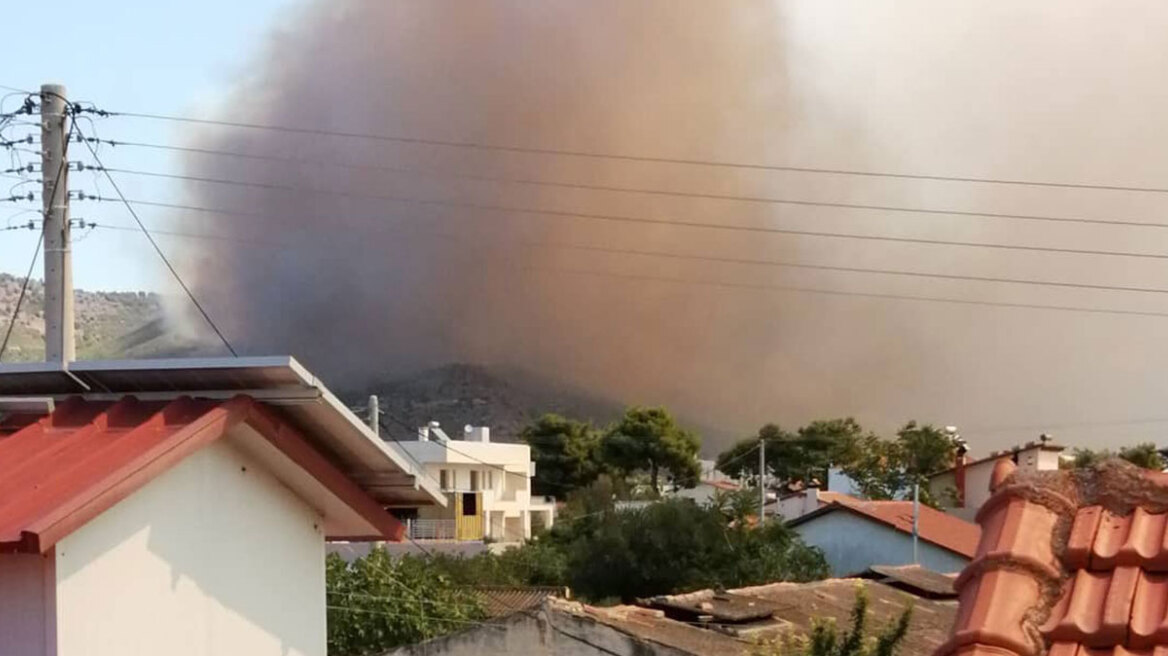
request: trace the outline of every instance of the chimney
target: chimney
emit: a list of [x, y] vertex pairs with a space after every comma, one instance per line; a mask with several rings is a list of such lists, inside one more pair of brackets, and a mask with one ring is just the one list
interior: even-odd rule
[[958, 445], [955, 458], [954, 473], [957, 500], [957, 507], [965, 508], [966, 476], [967, 448], [963, 443]]
[[965, 508], [966, 478], [966, 469], [968, 448], [966, 442], [960, 435], [956, 426], [946, 426], [944, 431], [953, 441], [955, 445], [954, 474], [957, 507]]

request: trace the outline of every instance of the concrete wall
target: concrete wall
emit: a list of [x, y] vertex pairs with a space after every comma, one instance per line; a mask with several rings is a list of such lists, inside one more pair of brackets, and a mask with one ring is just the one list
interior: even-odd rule
[[0, 656], [48, 656], [54, 653], [54, 593], [55, 581], [52, 557], [28, 554], [0, 554]]
[[319, 515], [260, 466], [223, 440], [194, 454], [56, 545], [57, 615], [58, 653], [62, 656], [205, 656], [209, 654], [247, 654], [251, 656], [324, 656], [326, 650], [324, 548]]
[[[899, 565], [912, 563], [912, 536], [846, 511], [839, 510], [825, 514], [792, 527], [807, 543], [822, 549], [834, 576], [846, 576], [860, 572], [873, 565]], [[919, 544], [920, 564], [936, 571], [947, 573], [961, 571], [969, 561], [964, 557], [921, 540]]]
[[462, 632], [388, 652], [385, 656], [480, 656], [502, 654], [512, 654], [528, 656], [690, 656], [685, 652], [659, 644], [640, 640], [603, 624], [564, 613], [551, 613], [550, 620], [547, 611], [541, 610], [529, 614], [519, 613], [512, 615], [499, 625], [478, 627]]

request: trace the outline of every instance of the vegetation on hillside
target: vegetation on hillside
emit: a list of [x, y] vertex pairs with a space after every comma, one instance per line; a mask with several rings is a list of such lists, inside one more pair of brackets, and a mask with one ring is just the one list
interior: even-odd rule
[[[183, 346], [173, 341], [174, 336], [161, 328], [163, 314], [161, 297], [156, 294], [141, 292], [91, 292], [77, 289], [74, 300], [76, 323], [76, 344], [79, 359], [94, 359], [149, 355]], [[0, 272], [0, 334], [7, 331], [9, 321], [20, 300], [20, 308], [3, 361], [25, 361], [38, 360], [44, 358], [44, 284], [38, 280], [30, 280], [23, 299], [19, 299], [23, 279]]]

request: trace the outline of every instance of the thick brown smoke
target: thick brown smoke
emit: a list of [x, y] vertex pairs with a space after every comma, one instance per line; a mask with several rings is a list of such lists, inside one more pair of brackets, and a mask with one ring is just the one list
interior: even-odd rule
[[[400, 202], [385, 197], [442, 200], [477, 205], [905, 236], [1082, 247], [1147, 248], [1157, 233], [711, 200], [478, 181], [443, 174], [876, 204], [1148, 219], [1160, 205], [1142, 196], [874, 179], [546, 155], [208, 127], [189, 139], [202, 148], [402, 170], [189, 157], [190, 174], [342, 193], [192, 183], [190, 204], [240, 211], [238, 217], [184, 215], [182, 221], [237, 239], [191, 243], [187, 264], [198, 270], [197, 290], [244, 353], [294, 353], [336, 386], [390, 378], [453, 361], [517, 367], [621, 401], [668, 404], [699, 424], [747, 432], [766, 420], [792, 425], [819, 416], [853, 414], [881, 429], [910, 418], [969, 426], [980, 447], [1001, 446], [1055, 424], [1161, 417], [1151, 376], [1166, 363], [1158, 337], [1168, 320], [817, 295], [653, 280], [663, 278], [1051, 304], [1168, 309], [1153, 297], [682, 260], [569, 248], [575, 246], [1109, 283], [1154, 282], [1160, 263], [746, 233]], [[833, 11], [798, 3], [571, 0], [460, 2], [437, 0], [321, 0], [284, 24], [221, 110], [223, 119], [337, 131], [564, 150], [724, 161], [1049, 179], [1149, 178], [1165, 161], [1144, 149], [1130, 166], [1091, 166], [1070, 156], [1117, 157], [1132, 152], [1143, 116], [1079, 93], [1078, 85], [1103, 85], [1108, 65], [1077, 55], [1091, 33], [1109, 28], [1094, 15], [1074, 24], [1076, 38], [1052, 35], [1039, 16], [990, 17], [914, 5], [916, 26], [859, 2]], [[1134, 132], [1089, 135], [1093, 112], [1108, 109]], [[1062, 80], [1069, 98], [1041, 93], [1044, 69]], [[1062, 63], [1042, 47], [1073, 59]]]

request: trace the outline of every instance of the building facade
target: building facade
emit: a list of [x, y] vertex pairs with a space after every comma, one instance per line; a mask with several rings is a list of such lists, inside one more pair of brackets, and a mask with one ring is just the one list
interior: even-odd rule
[[488, 427], [464, 427], [459, 439], [453, 439], [434, 421], [427, 426], [418, 429], [418, 440], [399, 442], [401, 448], [422, 466], [424, 472], [447, 496], [448, 502], [445, 508], [433, 506], [394, 508], [395, 514], [406, 523], [409, 534], [414, 540], [434, 540], [520, 542], [530, 538], [532, 533], [553, 526], [555, 515], [555, 499], [531, 495], [531, 480], [535, 472], [529, 445], [523, 444], [491, 443]]
[[1006, 450], [994, 452], [983, 458], [971, 460], [963, 453], [958, 454], [954, 466], [931, 476], [929, 480], [929, 491], [935, 498], [946, 499], [954, 498], [956, 503], [946, 511], [968, 521], [973, 521], [978, 511], [991, 496], [990, 487], [991, 476], [997, 462], [1004, 460], [1014, 464], [1020, 471], [1029, 472], [1058, 470], [1065, 447], [1046, 439], [1031, 442]]
[[821, 549], [834, 576], [850, 576], [867, 570], [876, 565], [903, 565], [918, 564], [934, 571], [948, 573], [960, 571], [967, 565], [976, 549], [981, 532], [977, 525], [924, 505], [918, 508], [918, 537], [914, 549], [913, 530], [914, 503], [903, 501], [865, 501], [836, 493], [827, 504], [820, 498], [820, 508], [799, 516], [788, 523], [807, 544]]

